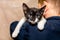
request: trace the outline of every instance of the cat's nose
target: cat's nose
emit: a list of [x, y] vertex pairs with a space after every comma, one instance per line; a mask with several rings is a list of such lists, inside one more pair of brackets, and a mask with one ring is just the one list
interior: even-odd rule
[[35, 19], [32, 19], [32, 21], [35, 21]]
[[36, 20], [32, 18], [29, 20], [34, 21]]

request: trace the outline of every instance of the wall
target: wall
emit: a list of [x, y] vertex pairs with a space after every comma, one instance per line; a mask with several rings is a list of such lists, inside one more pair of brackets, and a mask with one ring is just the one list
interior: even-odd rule
[[39, 0], [35, 0], [31, 1], [33, 0], [27, 0], [29, 1], [25, 0], [24, 1], [22, 0], [0, 0], [0, 40], [12, 40], [9, 34], [10, 32], [9, 28], [10, 30], [10, 23], [14, 22], [12, 21], [17, 21], [21, 19], [23, 15], [22, 6], [23, 1], [24, 2], [30, 7], [37, 7], [38, 1]]

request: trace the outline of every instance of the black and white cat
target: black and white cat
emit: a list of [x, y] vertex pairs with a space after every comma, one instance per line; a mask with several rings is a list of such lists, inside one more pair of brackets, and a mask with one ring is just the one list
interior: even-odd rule
[[46, 5], [39, 9], [35, 8], [30, 8], [24, 3], [23, 2], [23, 7], [24, 17], [20, 20], [15, 29], [13, 33], [12, 32], [12, 37], [17, 37], [18, 33], [19, 35], [19, 30], [20, 30], [24, 22], [27, 21], [32, 24], [32, 25], [37, 23], [38, 24], [37, 27], [38, 29], [43, 30], [44, 28], [44, 23], [45, 25], [46, 21], [43, 16], [42, 18], [42, 14], [43, 15]]

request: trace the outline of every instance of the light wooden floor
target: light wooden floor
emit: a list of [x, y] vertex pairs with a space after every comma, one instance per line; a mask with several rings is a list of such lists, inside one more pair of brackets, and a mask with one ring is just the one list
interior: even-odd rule
[[9, 34], [10, 33], [9, 28], [10, 30], [10, 23], [14, 22], [12, 21], [17, 21], [21, 19], [23, 15], [22, 7], [21, 6], [23, 2], [27, 3], [30, 7], [37, 7], [37, 2], [38, 4], [37, 0], [32, 0], [34, 1], [30, 0], [26, 1], [28, 0], [24, 1], [20, 0], [0, 0], [0, 40], [12, 40]]

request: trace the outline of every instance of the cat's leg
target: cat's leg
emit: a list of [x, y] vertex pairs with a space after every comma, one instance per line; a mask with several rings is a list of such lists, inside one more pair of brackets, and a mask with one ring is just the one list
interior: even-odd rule
[[45, 22], [46, 24], [46, 20], [43, 16], [42, 19], [38, 22], [38, 26], [37, 26], [39, 30], [43, 30], [44, 28]]
[[26, 20], [24, 16], [19, 22], [16, 27], [13, 33], [12, 32], [12, 36], [13, 38], [17, 37], [23, 24]]
[[19, 21], [15, 21], [11, 23], [10, 26], [10, 34], [12, 38], [12, 34], [16, 27]]

